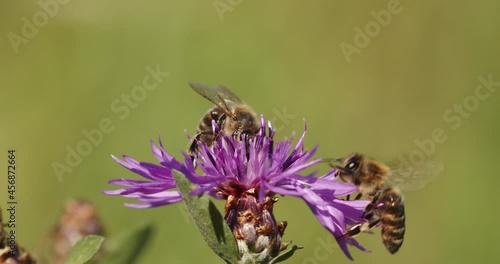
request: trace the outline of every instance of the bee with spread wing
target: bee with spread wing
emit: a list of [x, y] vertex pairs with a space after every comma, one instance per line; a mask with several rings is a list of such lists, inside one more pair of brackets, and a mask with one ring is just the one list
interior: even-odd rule
[[392, 255], [398, 251], [403, 242], [406, 228], [405, 223], [405, 208], [400, 187], [410, 189], [421, 188], [442, 171], [442, 164], [434, 161], [427, 161], [418, 166], [403, 168], [400, 164], [396, 170], [391, 170], [389, 166], [378, 161], [365, 158], [362, 154], [354, 153], [346, 158], [336, 160], [341, 164], [331, 166], [337, 169], [337, 174], [341, 179], [358, 187], [358, 193], [357, 199], [363, 196], [372, 201], [367, 206], [364, 211], [362, 217], [368, 220], [368, 222], [354, 225], [343, 235], [352, 237], [362, 232], [366, 232], [379, 224], [382, 228], [381, 232], [383, 243]]
[[202, 142], [209, 146], [217, 139], [217, 135], [213, 129], [212, 124], [212, 120], [216, 123], [222, 133], [228, 136], [235, 136], [240, 139], [243, 134], [249, 137], [255, 136], [258, 132], [260, 128], [257, 116], [253, 109], [238, 98], [232, 91], [225, 87], [218, 85], [211, 87], [201, 83], [193, 82], [189, 82], [190, 87], [199, 94], [209, 101], [216, 105], [207, 111], [203, 116], [199, 122], [195, 138], [192, 142], [189, 149], [190, 155], [194, 158], [194, 154], [198, 148], [198, 141]]

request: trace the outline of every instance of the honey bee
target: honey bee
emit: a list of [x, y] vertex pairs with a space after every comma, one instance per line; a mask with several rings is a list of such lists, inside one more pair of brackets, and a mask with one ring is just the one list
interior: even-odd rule
[[[359, 199], [363, 196], [371, 200], [363, 212], [362, 217], [369, 221], [352, 226], [344, 235], [350, 237], [352, 237], [362, 232], [367, 232], [380, 223], [383, 243], [391, 254], [396, 253], [402, 245], [406, 229], [405, 222], [405, 208], [401, 191], [393, 182], [407, 183], [408, 186], [419, 184], [423, 187], [423, 182], [428, 180], [442, 170], [442, 164], [429, 161], [421, 166], [417, 167], [410, 171], [410, 175], [399, 170], [392, 170], [385, 164], [374, 160], [366, 159], [362, 154], [354, 153], [346, 158], [337, 160], [341, 162], [341, 166], [331, 166], [337, 169], [337, 175], [346, 182], [357, 185], [359, 194], [355, 199]], [[416, 183], [408, 183], [413, 180]]]
[[206, 114], [200, 119], [197, 129], [196, 135], [189, 148], [190, 155], [194, 158], [194, 154], [198, 148], [198, 140], [209, 146], [217, 139], [217, 134], [213, 131], [212, 122], [213, 120], [220, 129], [220, 132], [227, 136], [236, 136], [239, 140], [243, 134], [248, 138], [256, 135], [260, 129], [260, 125], [256, 114], [251, 107], [243, 102], [231, 91], [228, 88], [218, 85], [214, 87], [210, 87], [204, 84], [193, 82], [189, 82], [190, 87], [199, 94], [216, 105], [208, 110]]

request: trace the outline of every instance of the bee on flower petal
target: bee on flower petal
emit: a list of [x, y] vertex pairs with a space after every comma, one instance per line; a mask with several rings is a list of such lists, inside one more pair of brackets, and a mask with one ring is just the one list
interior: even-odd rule
[[208, 110], [203, 116], [199, 122], [195, 138], [192, 142], [189, 148], [189, 154], [193, 157], [198, 148], [198, 140], [209, 146], [217, 139], [217, 135], [212, 126], [212, 120], [216, 123], [222, 133], [228, 136], [236, 136], [239, 140], [243, 134], [247, 137], [253, 137], [260, 131], [260, 125], [258, 117], [251, 107], [243, 102], [230, 90], [223, 86], [217, 85], [212, 87], [196, 82], [188, 82], [192, 89], [211, 102], [216, 105]]
[[337, 169], [337, 175], [346, 182], [357, 185], [359, 194], [355, 199], [359, 199], [363, 196], [371, 201], [364, 210], [362, 217], [368, 220], [368, 222], [354, 225], [343, 235], [352, 237], [362, 232], [366, 232], [380, 224], [383, 243], [391, 254], [396, 253], [402, 245], [404, 238], [406, 228], [405, 223], [405, 208], [403, 200], [403, 196], [400, 190], [399, 185], [408, 187], [415, 186], [423, 187], [430, 179], [442, 171], [442, 164], [430, 161], [425, 162], [409, 171], [397, 170], [391, 170], [390, 166], [375, 160], [367, 159], [362, 154], [354, 153], [346, 158], [339, 159], [340, 165], [336, 166], [331, 166]]

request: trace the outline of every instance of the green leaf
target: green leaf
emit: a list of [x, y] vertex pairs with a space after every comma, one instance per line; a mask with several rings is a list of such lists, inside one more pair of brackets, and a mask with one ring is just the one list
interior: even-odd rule
[[99, 250], [103, 241], [104, 241], [104, 237], [99, 236], [95, 235], [89, 235], [79, 240], [73, 247], [69, 255], [65, 261], [66, 264], [75, 264], [86, 263], [90, 261], [93, 257]]
[[104, 246], [104, 248], [106, 255], [103, 259], [98, 262], [101, 264], [120, 264], [137, 263], [137, 259], [146, 247], [153, 233], [154, 228], [151, 223], [144, 223], [123, 231], [116, 235], [108, 238]]
[[279, 255], [271, 260], [270, 260], [269, 264], [273, 264], [285, 261], [286, 260], [292, 256], [295, 252], [296, 250], [304, 248], [296, 245], [293, 245], [292, 248], [289, 249], [284, 251]]
[[231, 231], [225, 222], [222, 216], [210, 199], [206, 195], [197, 197], [189, 195], [190, 189], [190, 182], [181, 173], [174, 171], [173, 173], [177, 186], [190, 213], [198, 229], [207, 243], [216, 254], [228, 263], [236, 263], [239, 257], [239, 253], [237, 245], [233, 235]]

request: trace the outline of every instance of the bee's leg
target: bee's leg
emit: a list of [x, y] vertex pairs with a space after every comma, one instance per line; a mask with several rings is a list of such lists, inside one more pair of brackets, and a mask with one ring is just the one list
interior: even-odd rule
[[362, 218], [368, 219], [371, 218], [370, 215], [372, 216], [373, 214], [373, 210], [375, 206], [379, 203], [379, 199], [381, 194], [381, 192], [377, 192], [373, 197], [371, 201], [366, 207], [363, 213], [362, 214]]
[[202, 131], [196, 134], [191, 143], [189, 149], [189, 155], [194, 161], [194, 158], [195, 154], [198, 149], [198, 141], [199, 141], [201, 136], [204, 135], [212, 135], [213, 133], [213, 131], [209, 130], [211, 131], [206, 130], [208, 131]]
[[195, 153], [198, 148], [198, 141], [201, 134], [197, 134], [193, 139], [190, 145], [189, 150], [189, 155], [193, 161], [195, 158]]
[[[353, 226], [344, 233], [344, 236], [351, 237], [353, 237], [361, 233], [368, 232], [380, 222], [380, 217], [375, 218], [375, 209], [374, 207], [379, 203], [379, 199], [381, 194], [381, 192], [377, 192], [373, 197], [371, 201], [366, 207], [362, 214], [362, 218], [363, 218], [369, 221], [368, 222], [364, 222]], [[357, 199], [361, 198], [361, 194], [358, 194], [356, 198]]]
[[[220, 130], [223, 130], [223, 126], [225, 122], [227, 115], [226, 113], [222, 114], [219, 118], [219, 114], [216, 112], [212, 112], [212, 118], [213, 120], [217, 120], [217, 125]], [[215, 131], [213, 131], [215, 137]], [[216, 114], [216, 116], [213, 115]]]
[[[355, 200], [359, 200], [362, 196], [361, 192], [360, 194], [359, 192], [354, 199]], [[350, 194], [346, 195], [346, 198], [343, 200], [348, 201], [350, 200]]]
[[369, 228], [368, 230], [372, 229], [374, 227], [380, 222], [381, 218], [380, 217], [375, 219], [373, 217], [368, 223], [368, 228]]
[[[362, 194], [360, 193], [358, 193], [354, 199], [355, 200], [359, 200], [361, 198]], [[350, 194], [346, 195], [346, 198], [343, 200], [348, 201], [350, 200]]]
[[360, 234], [360, 233], [364, 233], [368, 232], [380, 222], [380, 218], [375, 218], [371, 217], [371, 219], [367, 222], [361, 223], [353, 226], [344, 233], [343, 236], [350, 237], [354, 237]]
[[363, 225], [363, 222], [362, 224], [358, 224], [353, 226], [349, 229], [342, 235], [345, 237], [351, 237], [351, 238], [356, 236], [362, 232], [361, 229]]

